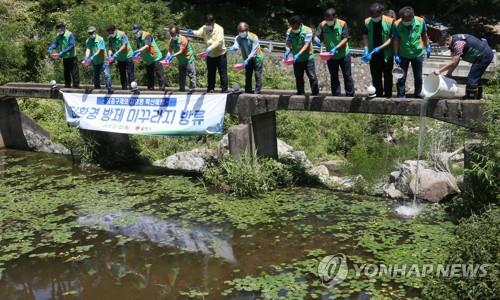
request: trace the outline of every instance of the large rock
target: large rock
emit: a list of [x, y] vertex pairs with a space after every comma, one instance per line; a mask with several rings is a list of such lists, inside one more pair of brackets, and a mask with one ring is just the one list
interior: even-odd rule
[[289, 160], [299, 164], [306, 169], [311, 169], [313, 166], [311, 162], [307, 157], [304, 151], [298, 151], [296, 150], [291, 146], [287, 144], [283, 141], [279, 139], [277, 139], [278, 151], [278, 157], [281, 159]]
[[21, 118], [22, 130], [26, 139], [29, 148], [35, 151], [40, 152], [60, 154], [69, 155], [71, 154], [70, 150], [65, 147], [61, 144], [51, 141], [49, 133], [29, 117], [22, 113], [20, 114]]
[[180, 152], [170, 156], [162, 160], [155, 161], [153, 165], [160, 167], [164, 167], [173, 170], [193, 172], [201, 172], [204, 167], [211, 161], [216, 159], [216, 154], [214, 151], [204, 148], [198, 148], [188, 151]]
[[385, 185], [384, 190], [385, 194], [392, 198], [400, 198], [405, 195], [411, 196], [416, 194], [418, 198], [427, 200], [433, 202], [438, 202], [450, 195], [455, 194], [460, 192], [457, 180], [453, 175], [448, 172], [433, 169], [427, 161], [420, 161], [420, 164], [418, 174], [418, 192], [417, 189], [417, 160], [407, 160], [401, 165], [399, 170], [391, 173], [389, 183]]

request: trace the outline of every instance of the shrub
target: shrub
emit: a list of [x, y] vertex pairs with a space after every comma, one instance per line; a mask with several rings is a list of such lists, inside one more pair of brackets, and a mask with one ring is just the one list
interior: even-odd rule
[[493, 206], [481, 215], [474, 215], [467, 219], [462, 220], [456, 230], [457, 239], [449, 249], [449, 256], [446, 264], [489, 264], [486, 268], [487, 274], [483, 277], [478, 276], [474, 277], [442, 277], [438, 278], [434, 277], [429, 278], [422, 293], [425, 299], [497, 299], [500, 292], [500, 276], [499, 262], [500, 236], [498, 230], [500, 227], [500, 208]]
[[241, 197], [255, 197], [262, 193], [273, 190], [278, 187], [287, 186], [293, 184], [293, 178], [292, 174], [285, 165], [277, 161], [266, 158], [257, 159], [255, 154], [245, 154], [236, 160], [229, 158], [208, 167], [203, 171], [203, 177], [206, 182], [214, 185], [217, 190]]

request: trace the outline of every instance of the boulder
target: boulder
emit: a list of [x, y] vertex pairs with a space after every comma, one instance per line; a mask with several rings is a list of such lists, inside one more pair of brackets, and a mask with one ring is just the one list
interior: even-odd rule
[[178, 153], [172, 155], [162, 160], [155, 161], [153, 164], [155, 166], [167, 168], [173, 170], [185, 171], [192, 172], [201, 172], [204, 167], [211, 161], [216, 159], [216, 152], [205, 148], [197, 148], [192, 150]]
[[457, 180], [451, 173], [431, 168], [428, 162], [424, 161], [420, 161], [418, 176], [418, 193], [417, 190], [417, 160], [407, 160], [400, 166], [399, 170], [391, 173], [388, 183], [384, 187], [384, 192], [386, 196], [393, 198], [400, 198], [404, 196], [411, 196], [417, 194], [418, 198], [427, 200], [433, 202], [438, 202], [450, 195], [455, 194], [460, 192]]
[[313, 167], [309, 170], [309, 174], [314, 176], [321, 177], [328, 177], [329, 175], [329, 171], [326, 166], [322, 165], [318, 165]]
[[345, 161], [343, 160], [329, 160], [331, 161], [322, 162], [321, 165], [325, 166], [328, 170], [330, 175], [338, 175], [340, 171], [341, 171], [345, 164]]

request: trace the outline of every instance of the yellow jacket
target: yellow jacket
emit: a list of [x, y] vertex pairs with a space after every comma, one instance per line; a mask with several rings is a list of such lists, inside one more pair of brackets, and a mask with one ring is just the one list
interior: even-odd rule
[[206, 30], [206, 24], [197, 30], [193, 31], [194, 35], [198, 37], [202, 37], [205, 43], [210, 50], [209, 57], [217, 57], [226, 53], [226, 48], [224, 40], [224, 29], [218, 24], [214, 23], [212, 31]]

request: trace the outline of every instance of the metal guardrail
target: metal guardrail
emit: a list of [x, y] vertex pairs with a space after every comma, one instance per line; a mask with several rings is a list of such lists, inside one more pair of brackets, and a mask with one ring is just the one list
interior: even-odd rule
[[[267, 52], [284, 52], [287, 43], [283, 42], [270, 40], [264, 40], [260, 39], [259, 41], [262, 48]], [[439, 62], [445, 62], [450, 60], [451, 58], [450, 56], [446, 55], [433, 54], [428, 60]], [[498, 55], [495, 50], [493, 50], [495, 55], [490, 67], [497, 67], [499, 60]], [[351, 48], [351, 53], [355, 55], [363, 55], [364, 50], [359, 48]], [[179, 30], [183, 35], [197, 39], [194, 41], [200, 41], [201, 38], [194, 35], [189, 35], [186, 30]], [[232, 44], [234, 42], [235, 36], [224, 35], [224, 41]], [[314, 49], [319, 52], [321, 51], [321, 47], [313, 46]], [[434, 49], [441, 48], [443, 47], [435, 47]]]

